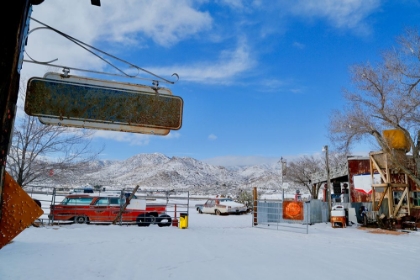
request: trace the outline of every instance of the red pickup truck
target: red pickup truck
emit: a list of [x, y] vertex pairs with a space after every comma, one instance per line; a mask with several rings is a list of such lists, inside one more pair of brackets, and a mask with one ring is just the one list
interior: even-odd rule
[[[66, 196], [61, 203], [50, 206], [50, 211], [49, 218], [55, 221], [73, 221], [77, 223], [104, 222], [113, 222], [120, 212], [126, 202], [126, 198], [114, 193], [108, 194], [104, 193], [98, 194], [73, 194]], [[122, 213], [121, 218], [121, 222], [134, 222], [139, 226], [148, 226], [151, 224], [157, 224], [161, 227], [171, 225], [171, 217], [166, 214], [166, 204], [146, 203], [146, 199], [141, 199], [133, 197]]]

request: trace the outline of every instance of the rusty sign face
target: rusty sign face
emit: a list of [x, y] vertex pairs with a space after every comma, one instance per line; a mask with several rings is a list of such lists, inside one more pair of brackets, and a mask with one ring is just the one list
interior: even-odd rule
[[120, 131], [166, 135], [171, 130], [181, 129], [182, 119], [183, 101], [181, 97], [171, 95], [169, 90], [165, 89], [163, 93], [150, 87], [139, 85], [124, 84], [78, 77], [77, 79], [55, 78], [47, 75], [48, 78], [32, 78], [28, 81], [25, 105], [25, 112], [29, 115], [39, 117], [41, 122], [48, 124]]
[[302, 201], [284, 201], [283, 204], [283, 219], [296, 220], [304, 220], [304, 206]]
[[5, 176], [3, 194], [3, 203], [0, 205], [2, 216], [0, 220], [0, 249], [9, 243], [14, 238], [29, 226], [44, 213], [42, 209], [36, 203], [10, 175], [5, 171]]

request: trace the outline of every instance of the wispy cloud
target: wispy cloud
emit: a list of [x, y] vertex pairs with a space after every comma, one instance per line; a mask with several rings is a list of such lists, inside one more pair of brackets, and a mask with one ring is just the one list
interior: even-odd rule
[[222, 51], [219, 57], [216, 61], [212, 60], [189, 64], [190, 65], [179, 65], [170, 67], [154, 68], [148, 68], [152, 71], [159, 73], [178, 73], [183, 80], [192, 82], [209, 83], [228, 83], [236, 76], [252, 68], [256, 63], [253, 58], [247, 45], [242, 41], [242, 43], [235, 49]]
[[[50, 3], [34, 6], [32, 17], [88, 44], [98, 47], [99, 43], [106, 42], [113, 44], [117, 42], [121, 46], [134, 45], [137, 49], [149, 47], [147, 42], [153, 41], [157, 44], [165, 47], [169, 47], [181, 41], [196, 35], [201, 32], [211, 29], [213, 20], [209, 13], [200, 11], [194, 7], [192, 2], [188, 0], [171, 1], [159, 0], [134, 1], [128, 0], [110, 1], [104, 0], [101, 7], [92, 6], [89, 2], [77, 1], [55, 0]], [[103, 70], [106, 64], [83, 49], [55, 33], [43, 29], [30, 34], [26, 50], [30, 56], [39, 61], [47, 61], [58, 58], [55, 64], [87, 69]], [[40, 66], [26, 63], [23, 68], [23, 76], [35, 76]], [[31, 30], [41, 25], [31, 20]]]
[[278, 93], [301, 93], [305, 92], [305, 86], [301, 85], [296, 81], [292, 79], [288, 79], [280, 80], [276, 78], [268, 78], [266, 79], [262, 79], [260, 83], [264, 86], [259, 86], [258, 89], [259, 92]]
[[94, 136], [98, 138], [100, 138], [117, 141], [118, 142], [122, 142], [127, 143], [131, 145], [140, 146], [148, 145], [152, 136], [147, 135], [143, 134], [128, 133], [112, 131], [101, 130], [97, 130], [99, 131], [96, 131]]
[[[79, 39], [92, 42], [99, 40], [104, 40], [125, 43], [141, 42], [140, 37], [144, 36], [164, 46], [169, 46], [179, 41], [195, 34], [201, 31], [211, 28], [212, 23], [212, 19], [208, 12], [203, 12], [194, 8], [192, 3], [188, 0], [169, 1], [163, 0], [150, 0], [136, 1], [126, 0], [112, 1], [102, 0], [102, 7], [96, 7], [82, 1], [77, 1], [55, 0], [52, 4], [35, 6], [32, 16], [48, 24], [54, 22], [56, 28], [69, 33], [77, 33]], [[75, 16], [77, 13], [77, 21]], [[68, 18], [72, 20], [65, 20]]]
[[298, 49], [304, 49], [305, 47], [305, 45], [299, 42], [293, 42], [293, 46]]
[[344, 0], [340, 1], [334, 0], [299, 0], [285, 3], [285, 6], [289, 6], [290, 12], [295, 15], [306, 17], [322, 18], [326, 19], [333, 27], [340, 29], [351, 29], [361, 33], [367, 33], [370, 31], [368, 26], [364, 21], [367, 17], [376, 11], [380, 7], [381, 1], [379, 0]]
[[144, 146], [148, 145], [153, 137], [158, 137], [162, 139], [176, 139], [181, 137], [180, 133], [176, 131], [170, 131], [169, 135], [161, 136], [156, 136], [145, 134], [131, 133], [127, 133], [115, 131], [101, 130], [97, 130], [94, 135], [95, 138], [101, 138], [118, 142], [127, 143], [134, 146]]
[[210, 134], [208, 137], [209, 140], [213, 141], [217, 139], [217, 136], [213, 134]]
[[158, 0], [132, 1], [124, 0], [126, 1], [111, 1], [103, 5], [106, 10], [103, 16], [105, 27], [101, 35], [106, 37], [111, 36], [112, 41], [124, 42], [137, 39], [140, 32], [157, 43], [163, 46], [170, 46], [183, 39], [187, 38], [204, 30], [211, 28], [212, 23], [212, 19], [208, 12], [203, 12], [193, 8], [191, 2], [187, 0], [171, 1]]
[[170, 133], [163, 138], [166, 139], [177, 139], [181, 137], [181, 134], [179, 132], [175, 131], [170, 131]]
[[243, 9], [244, 7], [243, 1], [241, 0], [221, 0], [220, 2], [224, 5], [226, 5], [234, 9]]

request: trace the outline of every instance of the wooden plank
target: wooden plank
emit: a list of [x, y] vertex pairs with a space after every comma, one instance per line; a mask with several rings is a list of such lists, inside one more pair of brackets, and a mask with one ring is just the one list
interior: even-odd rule
[[387, 187], [390, 185], [387, 183], [383, 183], [379, 184], [372, 184], [372, 187]]
[[397, 184], [393, 183], [389, 185], [393, 188], [404, 188], [408, 187], [408, 184]]
[[390, 187], [389, 186], [387, 195], [388, 197], [388, 216], [391, 217], [393, 213], [392, 210], [394, 206], [393, 205], [393, 197], [392, 188]]
[[[5, 169], [11, 143], [15, 116], [19, 90], [20, 71], [19, 66], [19, 59], [25, 39], [25, 33], [26, 23], [29, 17], [30, 0], [16, 0], [7, 2], [7, 6], [0, 9], [3, 29], [2, 30], [2, 38], [0, 41], [1, 52], [0, 57], [0, 138], [0, 204], [3, 200], [2, 196], [5, 182]], [[0, 220], [2, 215], [2, 207], [0, 206]]]
[[[400, 209], [405, 196], [407, 196], [408, 190], [408, 188], [406, 188], [403, 193], [400, 199], [398, 204], [397, 205], [394, 210], [394, 216], [395, 218], [399, 210]], [[407, 198], [408, 200], [408, 197]]]
[[253, 189], [253, 225], [256, 226], [258, 225], [258, 219], [257, 210], [258, 206], [257, 202], [258, 198], [257, 188], [255, 186]]
[[369, 160], [370, 173], [371, 177], [371, 190], [372, 188], [371, 196], [372, 208], [373, 210], [377, 210], [377, 207], [375, 205], [375, 200], [376, 190], [373, 186], [372, 184], [374, 181], [374, 177], [373, 164], [372, 160]]
[[379, 211], [379, 209], [382, 204], [383, 200], [384, 199], [387, 192], [389, 186], [388, 185], [382, 194], [379, 200], [378, 205], [376, 211]]
[[[381, 168], [380, 169], [379, 165], [373, 157], [372, 156], [370, 157], [375, 167], [378, 171], [383, 181], [383, 182], [388, 183], [389, 183], [386, 176], [383, 172]], [[372, 172], [373, 174], [373, 169]]]

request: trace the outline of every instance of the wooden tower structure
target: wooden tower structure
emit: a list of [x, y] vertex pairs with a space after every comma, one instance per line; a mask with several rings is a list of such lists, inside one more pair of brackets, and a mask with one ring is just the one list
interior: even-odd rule
[[[378, 211], [381, 207], [385, 198], [387, 198], [387, 205], [381, 209], [388, 209], [388, 217], [398, 218], [403, 216], [410, 215], [410, 184], [408, 176], [394, 163], [397, 162], [404, 167], [411, 168], [410, 159], [407, 154], [411, 147], [403, 131], [396, 129], [383, 131], [383, 136], [389, 148], [389, 152], [379, 151], [381, 152], [372, 152], [369, 154], [370, 162], [370, 170], [372, 181], [372, 207], [373, 211]], [[379, 182], [374, 182], [374, 173], [381, 175]]]
[[[372, 189], [371, 198], [373, 211], [378, 211], [384, 202], [385, 198], [387, 198], [387, 205], [381, 209], [388, 208], [388, 217], [392, 217], [396, 218], [407, 215], [410, 215], [410, 188], [408, 176], [395, 166], [390, 159], [390, 155], [381, 151], [379, 152], [373, 152], [369, 153], [372, 182]], [[408, 159], [404, 151], [400, 151], [394, 150], [400, 160], [404, 160], [408, 165]], [[380, 177], [380, 182], [374, 180], [374, 175], [379, 173]]]

